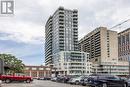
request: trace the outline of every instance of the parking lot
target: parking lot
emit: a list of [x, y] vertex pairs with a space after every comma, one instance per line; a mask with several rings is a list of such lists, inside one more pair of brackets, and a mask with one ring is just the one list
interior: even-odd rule
[[61, 83], [54, 82], [45, 80], [35, 80], [31, 83], [17, 83], [19, 82], [15, 83], [3, 84], [3, 86], [1, 87], [84, 87], [86, 86], [74, 85], [73, 85]]

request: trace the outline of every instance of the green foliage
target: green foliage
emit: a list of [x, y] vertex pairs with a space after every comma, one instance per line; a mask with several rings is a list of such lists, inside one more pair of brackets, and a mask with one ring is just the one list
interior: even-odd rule
[[5, 66], [8, 66], [10, 68], [6, 70], [6, 72], [15, 73], [22, 73], [25, 65], [23, 64], [21, 60], [20, 60], [14, 56], [10, 54], [0, 54], [0, 59], [4, 60]]

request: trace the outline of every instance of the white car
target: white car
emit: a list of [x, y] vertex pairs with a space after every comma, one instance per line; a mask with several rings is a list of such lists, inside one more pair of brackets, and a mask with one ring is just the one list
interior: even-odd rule
[[2, 81], [0, 79], [0, 87], [2, 87]]
[[51, 81], [55, 81], [56, 82], [57, 81], [57, 77], [53, 77], [52, 76]]
[[130, 79], [126, 80], [127, 82], [127, 86], [130, 87]]
[[85, 76], [81, 76], [79, 77], [71, 78], [69, 81], [70, 84], [74, 84], [79, 85], [80, 84], [80, 80]]

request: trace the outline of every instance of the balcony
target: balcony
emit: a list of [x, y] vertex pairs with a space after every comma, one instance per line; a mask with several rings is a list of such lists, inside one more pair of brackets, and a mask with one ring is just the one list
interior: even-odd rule
[[61, 18], [60, 17], [59, 21], [62, 22], [65, 20]]
[[59, 28], [64, 28], [64, 25], [60, 25]]
[[64, 11], [59, 11], [59, 14], [64, 14]]
[[75, 17], [74, 16], [73, 21], [77, 21], [78, 19], [79, 18]]
[[76, 14], [78, 13], [78, 10], [74, 10], [73, 13]]
[[73, 27], [78, 27], [78, 25], [73, 25]]
[[76, 14], [74, 14], [73, 17], [78, 17], [78, 15]]

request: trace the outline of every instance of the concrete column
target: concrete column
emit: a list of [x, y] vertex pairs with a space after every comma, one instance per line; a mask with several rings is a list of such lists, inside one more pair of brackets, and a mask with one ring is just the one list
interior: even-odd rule
[[37, 71], [37, 77], [39, 77], [39, 71]]
[[44, 71], [44, 78], [46, 75], [46, 71]]
[[32, 76], [32, 72], [30, 71], [29, 70], [30, 74], [30, 78]]
[[42, 77], [44, 77], [44, 72], [42, 72]]
[[46, 78], [48, 75], [48, 71], [46, 71]]

